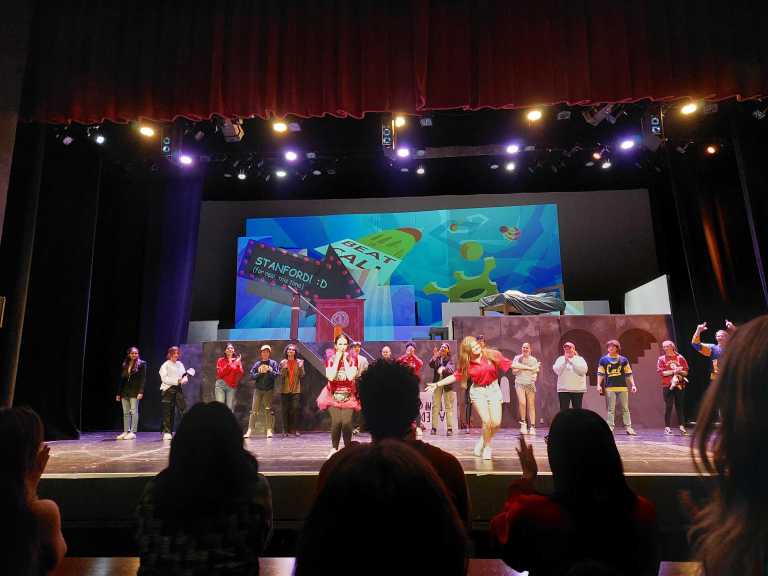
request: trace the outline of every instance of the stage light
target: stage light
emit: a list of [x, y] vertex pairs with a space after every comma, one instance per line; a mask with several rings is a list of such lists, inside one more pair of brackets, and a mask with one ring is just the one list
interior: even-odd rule
[[396, 127], [401, 127], [405, 126], [406, 122], [406, 118], [403, 115], [399, 115], [395, 117], [395, 121], [394, 122]]
[[424, 175], [425, 173], [426, 172], [424, 167], [423, 166], [419, 166], [416, 171], [417, 174], [420, 175]]
[[681, 108], [681, 113], [684, 115], [690, 115], [697, 111], [698, 109], [698, 105], [694, 102], [690, 102], [686, 104]]
[[602, 154], [601, 151], [596, 151], [592, 153], [592, 158], [595, 160], [599, 160], [602, 158]]
[[61, 140], [62, 144], [66, 146], [70, 145], [74, 142], [74, 138], [69, 135], [65, 135]]
[[635, 145], [635, 141], [632, 139], [626, 139], [622, 141], [621, 140], [620, 147], [621, 149], [627, 151], [632, 149]]
[[312, 171], [312, 173], [314, 176], [318, 176], [322, 175], [322, 172], [319, 170], [316, 169]]
[[510, 172], [515, 170], [516, 166], [514, 162], [509, 162], [505, 164], [505, 169]]
[[148, 125], [141, 125], [139, 129], [140, 134], [145, 137], [149, 138], [154, 137], [155, 133], [155, 132], [154, 128]]
[[405, 173], [409, 172], [409, 169], [407, 167], [403, 167], [399, 170], [404, 173]]
[[607, 169], [611, 168], [612, 164], [610, 160], [608, 159], [607, 159], [601, 164], [601, 168], [603, 169]]
[[281, 121], [275, 121], [272, 125], [273, 130], [278, 133], [284, 133], [288, 130], [288, 126], [285, 122]]
[[95, 142], [100, 145], [104, 144], [106, 141], [106, 137], [101, 134], [97, 134], [94, 139]]
[[705, 150], [707, 154], [712, 155], [716, 154], [718, 151], [718, 147], [715, 145], [708, 145]]
[[297, 153], [291, 150], [289, 150], [285, 152], [284, 156], [287, 161], [292, 162], [296, 161], [298, 157]]
[[191, 156], [182, 153], [179, 158], [179, 162], [183, 165], [186, 166], [190, 166], [193, 164], [193, 160]]
[[542, 111], [538, 109], [532, 109], [534, 110], [530, 110], [527, 114], [526, 117], [529, 122], [534, 122], [539, 121], [542, 117]]
[[410, 149], [406, 147], [402, 147], [397, 149], [397, 156], [400, 158], [408, 158], [410, 155]]
[[279, 178], [284, 178], [287, 176], [287, 172], [285, 170], [281, 169], [277, 169], [275, 172], [275, 176]]
[[489, 166], [491, 170], [497, 170], [499, 167], [499, 165], [495, 163], [491, 164], [489, 165], [491, 166]]
[[237, 176], [238, 180], [239, 180], [243, 181], [247, 179], [247, 175], [245, 171], [244, 170], [240, 170], [242, 171], [239, 171]]
[[513, 155], [518, 153], [520, 149], [518, 145], [516, 144], [511, 144], [506, 147], [506, 152], [509, 154]]

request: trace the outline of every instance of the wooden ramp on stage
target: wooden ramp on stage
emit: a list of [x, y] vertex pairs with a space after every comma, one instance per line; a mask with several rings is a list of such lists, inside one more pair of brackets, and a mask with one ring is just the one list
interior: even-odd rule
[[[140, 433], [134, 441], [116, 441], [114, 433], [85, 433], [79, 440], [51, 442], [51, 457], [40, 487], [41, 496], [55, 499], [61, 506], [65, 532], [73, 556], [123, 556], [136, 554], [132, 536], [134, 529], [134, 509], [146, 482], [166, 465], [170, 444], [161, 440], [159, 433]], [[666, 435], [659, 429], [639, 429], [637, 438], [618, 433], [616, 438], [630, 484], [636, 492], [653, 500], [657, 506], [664, 559], [686, 560], [687, 547], [685, 534], [689, 521], [679, 501], [679, 491], [689, 491], [696, 497], [709, 491], [709, 478], [699, 478], [691, 461], [690, 438]], [[325, 460], [330, 444], [328, 432], [311, 432], [298, 437], [250, 438], [245, 444], [258, 458], [261, 470], [269, 479], [272, 489], [276, 532], [267, 555], [292, 555], [297, 534], [312, 503], [318, 471]], [[518, 432], [503, 430], [494, 441], [494, 460], [485, 462], [473, 456], [472, 450], [480, 432], [476, 428], [468, 435], [461, 433], [451, 437], [426, 435], [425, 440], [453, 453], [460, 461], [465, 470], [471, 498], [474, 539], [477, 557], [489, 557], [487, 528], [491, 517], [501, 509], [509, 483], [518, 477], [520, 469], [515, 450], [518, 444]], [[546, 457], [545, 428], [534, 437], [525, 437], [533, 444], [540, 468], [539, 488], [545, 492], [551, 490], [551, 480]], [[371, 441], [366, 433], [356, 438], [361, 442]]]

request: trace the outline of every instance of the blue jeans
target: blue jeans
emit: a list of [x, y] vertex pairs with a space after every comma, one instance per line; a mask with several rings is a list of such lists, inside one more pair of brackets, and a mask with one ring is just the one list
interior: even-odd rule
[[216, 380], [214, 388], [215, 400], [225, 404], [232, 411], [234, 411], [234, 404], [236, 392], [236, 389], [230, 388], [223, 379]]
[[123, 413], [123, 424], [124, 432], [126, 433], [130, 432], [137, 433], [139, 415], [138, 410], [138, 399], [135, 397], [125, 398], [127, 397], [121, 397], [121, 401]]

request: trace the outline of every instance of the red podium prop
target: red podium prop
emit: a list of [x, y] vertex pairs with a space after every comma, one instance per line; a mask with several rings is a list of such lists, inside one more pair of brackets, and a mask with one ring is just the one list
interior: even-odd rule
[[332, 322], [328, 322], [318, 314], [316, 328], [316, 341], [321, 342], [333, 341], [335, 332], [334, 327], [338, 327], [355, 340], [364, 341], [364, 299], [316, 299], [315, 304], [318, 310]]

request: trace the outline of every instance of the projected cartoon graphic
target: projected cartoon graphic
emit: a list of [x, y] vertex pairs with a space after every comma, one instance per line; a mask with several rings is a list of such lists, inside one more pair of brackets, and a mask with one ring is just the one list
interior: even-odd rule
[[[563, 283], [556, 204], [493, 207], [394, 213], [379, 213], [247, 219], [245, 235], [239, 239], [237, 259], [236, 328], [269, 328], [289, 326], [291, 289], [298, 291], [311, 301], [315, 298], [364, 298], [365, 326], [441, 325], [441, 303], [446, 302], [473, 302], [484, 296], [510, 289], [531, 292]], [[301, 314], [302, 326], [314, 326], [315, 318], [310, 314]]]

